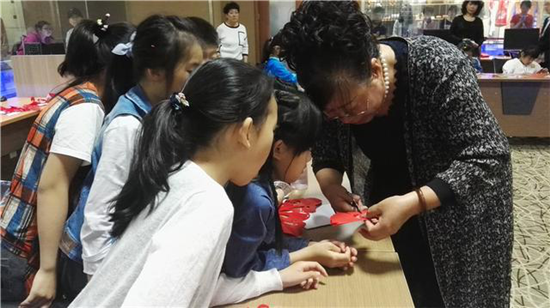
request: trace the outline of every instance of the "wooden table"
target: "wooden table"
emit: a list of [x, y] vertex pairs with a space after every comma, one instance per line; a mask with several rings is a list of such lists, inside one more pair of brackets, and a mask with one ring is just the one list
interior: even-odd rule
[[[328, 270], [330, 276], [324, 279], [318, 289], [305, 291], [299, 288], [287, 289], [281, 292], [273, 292], [254, 299], [230, 306], [231, 307], [258, 307], [262, 305], [267, 305], [271, 308], [278, 307], [414, 307], [412, 299], [397, 255], [389, 238], [378, 242], [368, 241], [354, 231], [361, 227], [361, 223], [355, 223], [336, 227], [322, 227], [304, 232], [304, 237], [316, 240], [329, 238], [342, 240], [358, 249], [358, 261], [354, 268], [344, 272], [338, 269]], [[309, 167], [309, 187], [305, 195], [324, 199], [320, 192], [318, 185]]]
[[48, 95], [52, 90], [69, 81], [69, 79], [60, 76], [57, 70], [59, 65], [64, 61], [66, 55], [17, 55], [11, 57], [11, 62], [14, 74], [14, 79], [18, 96], [25, 97], [30, 97], [32, 96], [39, 97]]
[[[30, 129], [33, 123], [40, 111], [36, 110], [9, 115], [0, 115], [1, 139], [2, 180], [10, 180], [18, 158], [17, 151], [21, 150], [25, 142]], [[31, 99], [27, 97], [20, 97], [18, 98], [12, 98], [2, 103], [3, 107], [14, 106], [19, 107], [31, 103]]]
[[539, 74], [525, 75], [485, 74], [479, 74], [478, 80], [483, 97], [488, 104], [505, 134], [510, 137], [550, 137], [550, 75]]

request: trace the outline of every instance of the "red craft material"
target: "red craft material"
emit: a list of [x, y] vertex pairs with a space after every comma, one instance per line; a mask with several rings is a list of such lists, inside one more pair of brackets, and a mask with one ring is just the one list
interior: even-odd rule
[[368, 210], [363, 210], [361, 213], [357, 212], [339, 212], [334, 215], [330, 218], [330, 221], [331, 225], [336, 226], [354, 222], [367, 220], [366, 216], [368, 212]]
[[283, 233], [297, 237], [301, 236], [305, 227], [305, 222], [310, 216], [310, 214], [315, 212], [317, 207], [323, 204], [321, 200], [313, 198], [306, 198], [304, 199], [294, 199], [283, 202], [279, 208], [279, 212]]
[[17, 113], [24, 112], [40, 110], [40, 109], [43, 105], [47, 103], [47, 99], [40, 98], [36, 99], [34, 98], [36, 97], [31, 97], [31, 103], [24, 105], [21, 107], [12, 106], [10, 107], [5, 107], [1, 106], [0, 111], [6, 113], [4, 114], [9, 115], [13, 113]]

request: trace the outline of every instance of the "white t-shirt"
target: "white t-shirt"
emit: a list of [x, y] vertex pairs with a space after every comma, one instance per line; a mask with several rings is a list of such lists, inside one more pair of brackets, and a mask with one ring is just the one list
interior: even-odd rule
[[135, 144], [135, 138], [141, 126], [141, 122], [132, 115], [116, 117], [106, 129], [103, 136], [102, 153], [84, 210], [84, 219], [81, 234], [83, 267], [86, 274], [93, 275], [111, 248], [111, 238], [110, 234], [113, 224], [110, 220], [110, 203], [119, 193], [127, 180]]
[[503, 73], [506, 74], [532, 74], [536, 73], [542, 69], [542, 67], [537, 62], [533, 61], [530, 65], [526, 66], [521, 62], [519, 58], [515, 58], [506, 62], [503, 67]]
[[168, 180], [170, 192], [157, 195], [159, 202], [150, 214], [148, 208], [135, 217], [123, 234], [114, 244], [101, 266], [85, 288], [72, 303], [70, 307], [201, 307], [237, 302], [269, 292], [282, 289], [282, 282], [278, 271], [252, 272], [242, 279], [231, 279], [220, 273], [225, 253], [225, 248], [231, 232], [233, 216], [233, 207], [223, 187], [212, 179], [199, 165], [189, 161], [182, 168], [171, 175]]
[[247, 33], [246, 29], [244, 25], [240, 24], [236, 27], [229, 27], [226, 23], [222, 23], [217, 27], [217, 31], [219, 39], [219, 46], [220, 56], [223, 58], [231, 58], [239, 60], [243, 60], [243, 56], [248, 55], [249, 49], [247, 37]]
[[101, 129], [104, 117], [104, 111], [98, 104], [92, 103], [83, 103], [69, 107], [62, 111], [55, 126], [55, 134], [50, 149], [50, 153], [60, 154], [73, 157], [83, 161], [83, 166], [90, 164], [93, 149], [96, 137]]

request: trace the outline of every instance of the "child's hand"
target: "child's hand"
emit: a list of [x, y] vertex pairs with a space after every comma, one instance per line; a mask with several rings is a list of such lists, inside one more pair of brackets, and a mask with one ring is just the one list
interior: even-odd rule
[[343, 243], [336, 241], [325, 241], [315, 243], [303, 249], [304, 255], [303, 260], [316, 261], [325, 266], [331, 268], [341, 267], [346, 268], [349, 266], [353, 266], [353, 264], [357, 259], [357, 251], [353, 248], [348, 247]]
[[305, 289], [309, 289], [312, 288], [317, 289], [319, 281], [323, 276], [327, 277], [328, 275], [325, 269], [317, 262], [312, 262], [300, 261], [291, 265], [287, 268], [279, 272], [283, 283], [283, 288], [286, 288], [298, 285]]
[[34, 279], [32, 287], [30, 293], [26, 299], [21, 303], [20, 303], [19, 307], [50, 307], [50, 306], [55, 298], [56, 292], [56, 275], [55, 271], [44, 271], [39, 269]]

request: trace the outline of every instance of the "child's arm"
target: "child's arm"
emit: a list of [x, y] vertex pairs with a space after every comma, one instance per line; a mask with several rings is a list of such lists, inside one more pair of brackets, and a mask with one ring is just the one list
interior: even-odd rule
[[69, 206], [69, 187], [74, 176], [82, 163], [82, 161], [76, 158], [68, 156], [56, 154], [50, 154], [48, 158], [41, 176], [38, 188], [37, 220], [40, 248], [40, 268], [36, 275], [29, 295], [22, 304], [27, 305], [42, 303], [51, 303], [55, 297], [56, 291], [57, 260], [59, 245]]
[[357, 260], [357, 250], [352, 247], [346, 246], [342, 243], [333, 241], [329, 241], [325, 241], [317, 242], [297, 251], [290, 253], [290, 262], [293, 263], [300, 261], [314, 261], [318, 262], [322, 265], [331, 268], [341, 267], [343, 268], [352, 267]]

